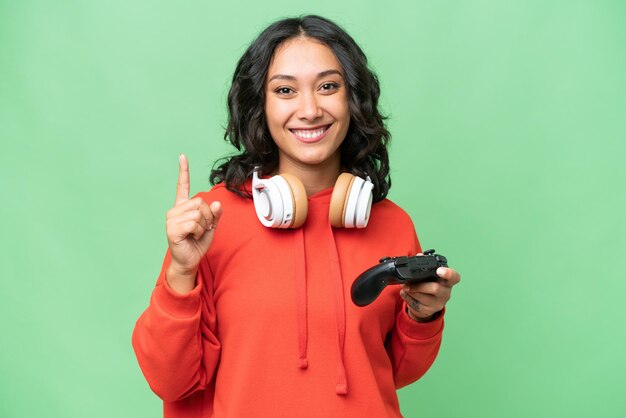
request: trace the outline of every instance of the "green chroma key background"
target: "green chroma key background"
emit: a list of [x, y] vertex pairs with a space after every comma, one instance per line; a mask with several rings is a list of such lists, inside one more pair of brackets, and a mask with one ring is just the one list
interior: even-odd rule
[[227, 90], [237, 59], [259, 31], [276, 18], [308, 13], [322, 14], [342, 24], [364, 49], [382, 84], [382, 106], [389, 119], [393, 186], [389, 197], [411, 214], [424, 247], [444, 253], [464, 277], [449, 305], [444, 341], [438, 361], [424, 378], [399, 392], [402, 410], [406, 417], [626, 417], [625, 201], [626, 113], [626, 4], [622, 1], [318, 1], [305, 6], [292, 1], [246, 2], [63, 1], [0, 1], [0, 159], [2, 203], [0, 207], [0, 417], [159, 417], [162, 405], [144, 381], [131, 348], [130, 337], [135, 320], [147, 305], [166, 248], [165, 213], [174, 202], [179, 152], [190, 158], [192, 194], [207, 189], [212, 162], [232, 151], [222, 141]]

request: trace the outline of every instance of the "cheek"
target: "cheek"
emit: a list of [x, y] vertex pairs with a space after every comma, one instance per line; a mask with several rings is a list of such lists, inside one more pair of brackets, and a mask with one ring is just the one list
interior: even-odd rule
[[346, 98], [341, 98], [343, 99], [334, 101], [330, 107], [331, 111], [336, 119], [346, 123], [350, 120], [350, 112], [348, 103]]
[[344, 136], [347, 132], [349, 128], [351, 118], [349, 109], [347, 105], [345, 106], [337, 106], [334, 114], [335, 118], [341, 123], [341, 130]]
[[289, 118], [291, 113], [289, 108], [287, 104], [283, 101], [277, 101], [267, 100], [265, 107], [265, 114], [268, 125], [278, 128], [285, 124]]

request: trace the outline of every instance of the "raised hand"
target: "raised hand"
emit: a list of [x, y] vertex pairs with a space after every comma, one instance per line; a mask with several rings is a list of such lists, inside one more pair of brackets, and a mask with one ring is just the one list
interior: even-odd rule
[[216, 201], [209, 205], [200, 197], [189, 200], [190, 185], [189, 166], [186, 156], [181, 153], [179, 161], [179, 172], [175, 203], [174, 207], [167, 212], [166, 230], [169, 248], [172, 258], [171, 263], [166, 273], [166, 278], [171, 288], [180, 293], [187, 293], [195, 287], [195, 279], [199, 264], [201, 259], [209, 249], [213, 239], [216, 226], [222, 213], [221, 203]]

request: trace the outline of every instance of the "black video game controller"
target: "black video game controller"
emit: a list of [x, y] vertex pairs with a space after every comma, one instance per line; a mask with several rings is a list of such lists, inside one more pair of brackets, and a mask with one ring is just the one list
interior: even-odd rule
[[436, 271], [439, 267], [448, 267], [446, 257], [442, 255], [436, 254], [434, 249], [424, 251], [424, 255], [418, 256], [413, 256], [387, 257], [380, 259], [380, 264], [372, 267], [359, 275], [352, 285], [351, 290], [352, 301], [357, 305], [361, 307], [366, 306], [373, 302], [387, 285], [394, 284], [413, 284], [425, 282], [434, 282], [439, 280]]

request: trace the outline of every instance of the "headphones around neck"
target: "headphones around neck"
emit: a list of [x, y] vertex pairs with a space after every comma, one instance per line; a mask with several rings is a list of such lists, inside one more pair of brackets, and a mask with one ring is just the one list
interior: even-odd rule
[[[290, 174], [276, 175], [268, 179], [262, 179], [258, 177], [258, 169], [254, 170], [252, 184], [252, 192], [255, 209], [260, 222], [266, 227], [275, 228], [298, 228], [305, 222], [308, 210], [308, 201], [304, 186], [298, 178]], [[368, 222], [373, 198], [372, 192], [373, 184], [368, 176], [366, 180], [348, 173], [342, 173], [336, 181], [331, 197], [329, 212], [329, 220], [332, 226], [350, 228], [365, 228]]]

